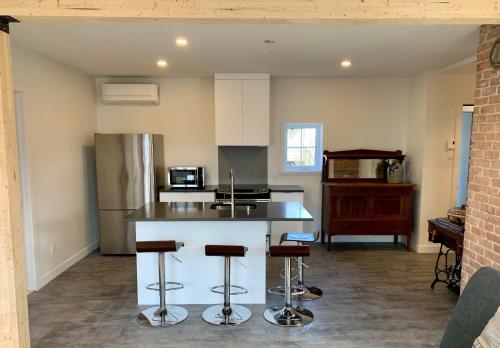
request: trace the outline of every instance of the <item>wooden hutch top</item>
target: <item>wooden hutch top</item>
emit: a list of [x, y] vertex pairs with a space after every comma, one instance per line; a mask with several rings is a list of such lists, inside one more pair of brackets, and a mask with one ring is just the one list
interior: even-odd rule
[[385, 182], [385, 178], [380, 178], [372, 177], [368, 178], [352, 177], [329, 177], [329, 160], [382, 160], [387, 161], [396, 159], [403, 162], [405, 155], [403, 155], [401, 150], [391, 151], [387, 151], [363, 149], [357, 149], [355, 150], [331, 151], [323, 151], [323, 158], [322, 181], [324, 184], [339, 183], [358, 183], [362, 182], [367, 184], [371, 183], [376, 184], [384, 183], [386, 185], [402, 185], [400, 184], [388, 184]]

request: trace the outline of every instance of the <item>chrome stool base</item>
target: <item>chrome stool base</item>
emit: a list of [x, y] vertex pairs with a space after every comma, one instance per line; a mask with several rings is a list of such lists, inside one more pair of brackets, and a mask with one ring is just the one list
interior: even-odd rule
[[227, 325], [237, 325], [249, 320], [252, 314], [250, 310], [244, 306], [231, 304], [231, 312], [229, 315], [225, 315], [222, 313], [224, 306], [223, 304], [211, 306], [203, 311], [202, 315], [203, 319], [207, 322], [211, 324], [224, 326]]
[[293, 307], [276, 306], [274, 307], [269, 307], [265, 310], [264, 314], [264, 318], [269, 322], [276, 325], [280, 326], [291, 327], [304, 326], [309, 324], [313, 321], [314, 317], [313, 313], [305, 308]]
[[149, 327], [167, 327], [172, 326], [181, 322], [185, 320], [188, 316], [188, 311], [184, 307], [171, 305], [166, 305], [166, 314], [162, 314], [159, 306], [150, 307], [141, 312], [137, 317], [138, 323], [144, 326]]

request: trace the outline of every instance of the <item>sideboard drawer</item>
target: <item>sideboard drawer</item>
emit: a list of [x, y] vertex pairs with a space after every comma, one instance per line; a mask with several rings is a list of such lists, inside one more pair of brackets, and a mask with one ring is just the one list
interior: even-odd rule
[[395, 185], [390, 185], [386, 184], [388, 185], [382, 187], [364, 186], [344, 186], [330, 187], [330, 191], [332, 195], [339, 196], [383, 196], [408, 196], [412, 194], [413, 188], [412, 186], [403, 186], [399, 187]]
[[[365, 234], [387, 234], [404, 232], [411, 228], [411, 224], [407, 221], [402, 220], [396, 221], [369, 220], [363, 221], [341, 221], [337, 220], [331, 222], [330, 227], [331, 228], [330, 233], [337, 234], [364, 234], [361, 232], [368, 232]], [[369, 224], [370, 228], [368, 230], [366, 225]]]

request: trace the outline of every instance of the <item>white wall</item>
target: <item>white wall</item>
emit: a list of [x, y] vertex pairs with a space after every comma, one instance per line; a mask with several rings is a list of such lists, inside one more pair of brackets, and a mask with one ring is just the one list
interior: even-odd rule
[[[414, 201], [414, 231], [419, 231], [420, 227], [420, 202], [422, 187], [422, 179], [424, 155], [425, 133], [428, 100], [428, 87], [430, 76], [430, 72], [424, 72], [417, 75], [412, 78], [410, 88], [409, 115], [407, 125], [406, 168], [408, 168], [406, 175], [409, 181], [416, 185]], [[415, 251], [418, 244], [418, 238], [412, 238], [412, 247]]]
[[[405, 150], [406, 144], [406, 123], [408, 114], [410, 79], [400, 78], [307, 78], [302, 79], [290, 78], [276, 78], [271, 80], [271, 140], [268, 156], [268, 168], [270, 184], [301, 184], [305, 190], [304, 200], [305, 206], [315, 218], [314, 222], [305, 223], [305, 229], [314, 229], [320, 224], [321, 214], [321, 173], [311, 174], [286, 174], [282, 173], [283, 163], [283, 130], [285, 123], [298, 122], [322, 122], [324, 126], [324, 148], [331, 151], [351, 149]], [[392, 237], [380, 236], [369, 237], [349, 236], [336, 236], [334, 240], [339, 241], [354, 240], [377, 241], [391, 240]]]
[[99, 96], [97, 105], [98, 131], [104, 133], [125, 133], [150, 132], [164, 135], [165, 159], [165, 166], [188, 165], [201, 165], [206, 166], [207, 175], [206, 180], [208, 184], [218, 184], [217, 148], [215, 142], [214, 87], [213, 79], [209, 78], [97, 78], [96, 82], [99, 95], [102, 83], [130, 83], [139, 82], [156, 83], [160, 85], [160, 105], [115, 105], [103, 104]]
[[[454, 158], [454, 151], [447, 150], [447, 140], [455, 138], [455, 125], [457, 117], [462, 111], [462, 104], [471, 103], [474, 97], [475, 74], [434, 73], [429, 81], [428, 100], [428, 111], [425, 128], [425, 142], [422, 181], [422, 189], [420, 222], [418, 251], [425, 252], [428, 247], [427, 219], [446, 215], [447, 210], [456, 205], [452, 200], [452, 191], [456, 191], [456, 187], [452, 187], [452, 182]], [[429, 250], [433, 251], [434, 245]]]
[[447, 210], [455, 205], [454, 199], [456, 188], [453, 183], [454, 167], [455, 161], [454, 150], [447, 150], [447, 140], [455, 138], [456, 128], [456, 121], [462, 113], [462, 105], [472, 103], [474, 97], [475, 75], [474, 70], [468, 71], [461, 71], [457, 73], [451, 72], [429, 72], [418, 75], [412, 79], [412, 87], [411, 103], [413, 111], [410, 115], [408, 131], [408, 153], [414, 169], [410, 171], [410, 180], [417, 183], [420, 198], [415, 217], [416, 233], [413, 247], [419, 252], [435, 252], [437, 246], [427, 241], [428, 237], [427, 228], [427, 219], [446, 216]]
[[[94, 79], [80, 72], [19, 46], [13, 46], [13, 67], [14, 89], [24, 93], [25, 127], [30, 171], [29, 176], [31, 187], [37, 270], [37, 288], [41, 287], [61, 273], [98, 246], [98, 238], [93, 150], [93, 133], [96, 129], [95, 90]], [[53, 254], [49, 253], [53, 244]]]

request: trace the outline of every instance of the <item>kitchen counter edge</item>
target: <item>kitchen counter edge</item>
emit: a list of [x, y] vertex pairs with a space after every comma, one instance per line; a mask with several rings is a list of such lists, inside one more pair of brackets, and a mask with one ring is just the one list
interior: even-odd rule
[[283, 202], [255, 203], [256, 209], [249, 214], [242, 210], [237, 210], [235, 219], [230, 216], [230, 211], [219, 211], [208, 207], [214, 203], [193, 202], [174, 202], [172, 203], [150, 203], [140, 208], [125, 218], [125, 220], [138, 222], [143, 221], [313, 221], [312, 215], [298, 202]]

